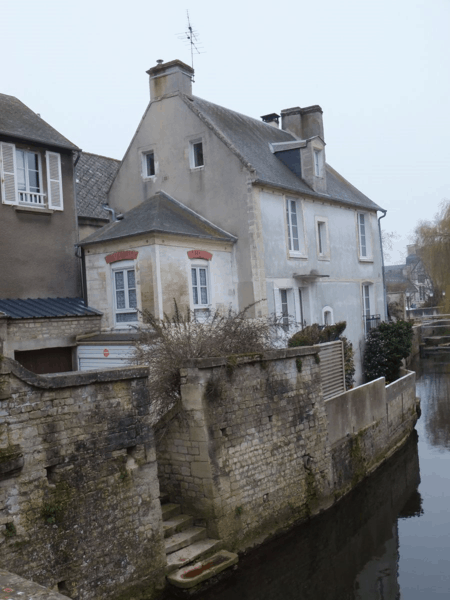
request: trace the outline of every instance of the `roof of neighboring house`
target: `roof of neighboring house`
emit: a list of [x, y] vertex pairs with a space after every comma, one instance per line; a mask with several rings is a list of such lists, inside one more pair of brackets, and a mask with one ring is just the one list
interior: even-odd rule
[[160, 191], [134, 208], [125, 213], [122, 219], [106, 225], [83, 240], [79, 245], [109, 241], [147, 233], [160, 233], [189, 236], [227, 242], [235, 242], [237, 238], [208, 221], [164, 192]]
[[12, 96], [0, 94], [0, 133], [9, 136], [30, 141], [72, 150], [78, 150], [78, 147], [71, 142], [57, 131], [39, 116], [18, 99]]
[[399, 290], [400, 291], [417, 291], [413, 283], [405, 276], [403, 271], [406, 267], [405, 263], [400, 265], [395, 265], [385, 266], [384, 269], [386, 286], [389, 291]]
[[109, 213], [102, 208], [102, 204], [107, 203], [107, 194], [110, 186], [120, 166], [121, 161], [111, 158], [89, 153], [83, 152], [76, 166], [77, 204], [77, 212], [79, 217], [99, 218], [109, 220]]
[[380, 210], [379, 206], [358, 190], [330, 166], [326, 165], [327, 173], [328, 195], [315, 192], [299, 177], [298, 177], [273, 154], [268, 144], [297, 141], [293, 135], [286, 131], [274, 127], [258, 120], [222, 107], [197, 97], [182, 96], [184, 101], [218, 136], [241, 160], [249, 169], [254, 171], [257, 181], [267, 184], [288, 189], [297, 192], [334, 199], [355, 206], [373, 210]]
[[90, 316], [103, 314], [100, 311], [86, 306], [81, 298], [38, 298], [36, 299], [0, 299], [0, 312], [14, 319], [18, 319], [46, 317]]

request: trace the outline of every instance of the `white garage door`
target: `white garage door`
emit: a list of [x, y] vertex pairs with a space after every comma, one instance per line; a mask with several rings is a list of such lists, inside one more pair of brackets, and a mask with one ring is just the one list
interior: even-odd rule
[[133, 364], [134, 347], [126, 345], [80, 345], [77, 350], [78, 364], [79, 371], [108, 369], [118, 367], [124, 367]]

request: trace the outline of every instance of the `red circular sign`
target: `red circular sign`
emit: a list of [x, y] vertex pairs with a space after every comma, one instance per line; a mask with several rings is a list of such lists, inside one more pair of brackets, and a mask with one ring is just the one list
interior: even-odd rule
[[107, 358], [108, 357], [110, 353], [108, 349], [105, 348], [103, 351], [104, 358], [105, 357]]

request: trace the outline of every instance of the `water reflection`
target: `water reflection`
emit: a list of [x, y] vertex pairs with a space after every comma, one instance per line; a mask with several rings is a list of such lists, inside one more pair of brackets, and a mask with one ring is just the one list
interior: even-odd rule
[[[363, 484], [329, 511], [241, 558], [238, 569], [229, 573], [213, 587], [196, 595], [199, 600], [382, 600], [396, 600], [401, 597], [397, 579], [398, 565], [398, 543], [397, 516], [409, 517], [421, 514], [421, 498], [417, 490], [419, 482], [419, 466], [417, 444], [417, 437], [414, 433], [405, 447]], [[172, 590], [166, 598], [175, 598]]]
[[441, 452], [445, 452], [450, 449], [450, 376], [450, 356], [445, 354], [417, 362], [415, 366], [417, 374], [417, 393], [422, 399], [424, 425], [427, 442], [437, 450]]

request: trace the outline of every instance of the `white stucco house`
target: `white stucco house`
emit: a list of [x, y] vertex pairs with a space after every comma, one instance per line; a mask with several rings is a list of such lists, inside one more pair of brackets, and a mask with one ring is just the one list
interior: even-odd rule
[[[211, 103], [192, 95], [193, 69], [176, 60], [150, 68], [150, 102], [118, 170], [108, 195], [109, 206], [124, 216], [123, 224], [134, 209], [146, 203], [152, 204], [159, 192], [229, 237], [216, 242], [229, 257], [229, 266], [219, 268], [225, 281], [217, 284], [214, 261], [205, 263], [210, 291], [198, 305], [195, 299], [197, 272], [187, 252], [200, 247], [199, 239], [169, 244], [169, 234], [156, 232], [152, 240], [142, 232], [138, 257], [131, 263], [141, 274], [137, 305], [158, 312], [169, 309], [174, 297], [182, 305], [206, 309], [216, 303], [240, 309], [256, 302], [253, 312], [256, 316], [275, 313], [287, 322], [289, 316], [300, 327], [314, 323], [323, 324], [346, 320], [346, 334], [354, 344], [357, 376], [360, 381], [362, 352], [367, 329], [385, 318], [382, 260], [377, 211], [386, 212], [358, 190], [327, 164], [322, 109], [318, 106], [291, 108], [256, 119]], [[121, 267], [118, 262], [92, 277], [102, 256], [118, 244], [118, 240], [102, 247], [98, 233], [84, 241], [87, 271], [89, 303], [106, 314], [115, 296], [113, 271]], [[120, 250], [134, 250], [137, 239], [121, 237]], [[121, 328], [109, 310], [108, 327]], [[203, 239], [201, 249], [208, 250], [213, 242]], [[104, 288], [103, 301], [97, 296], [101, 280]], [[168, 277], [172, 283], [164, 285], [163, 277]], [[158, 253], [153, 240], [160, 241]]]

